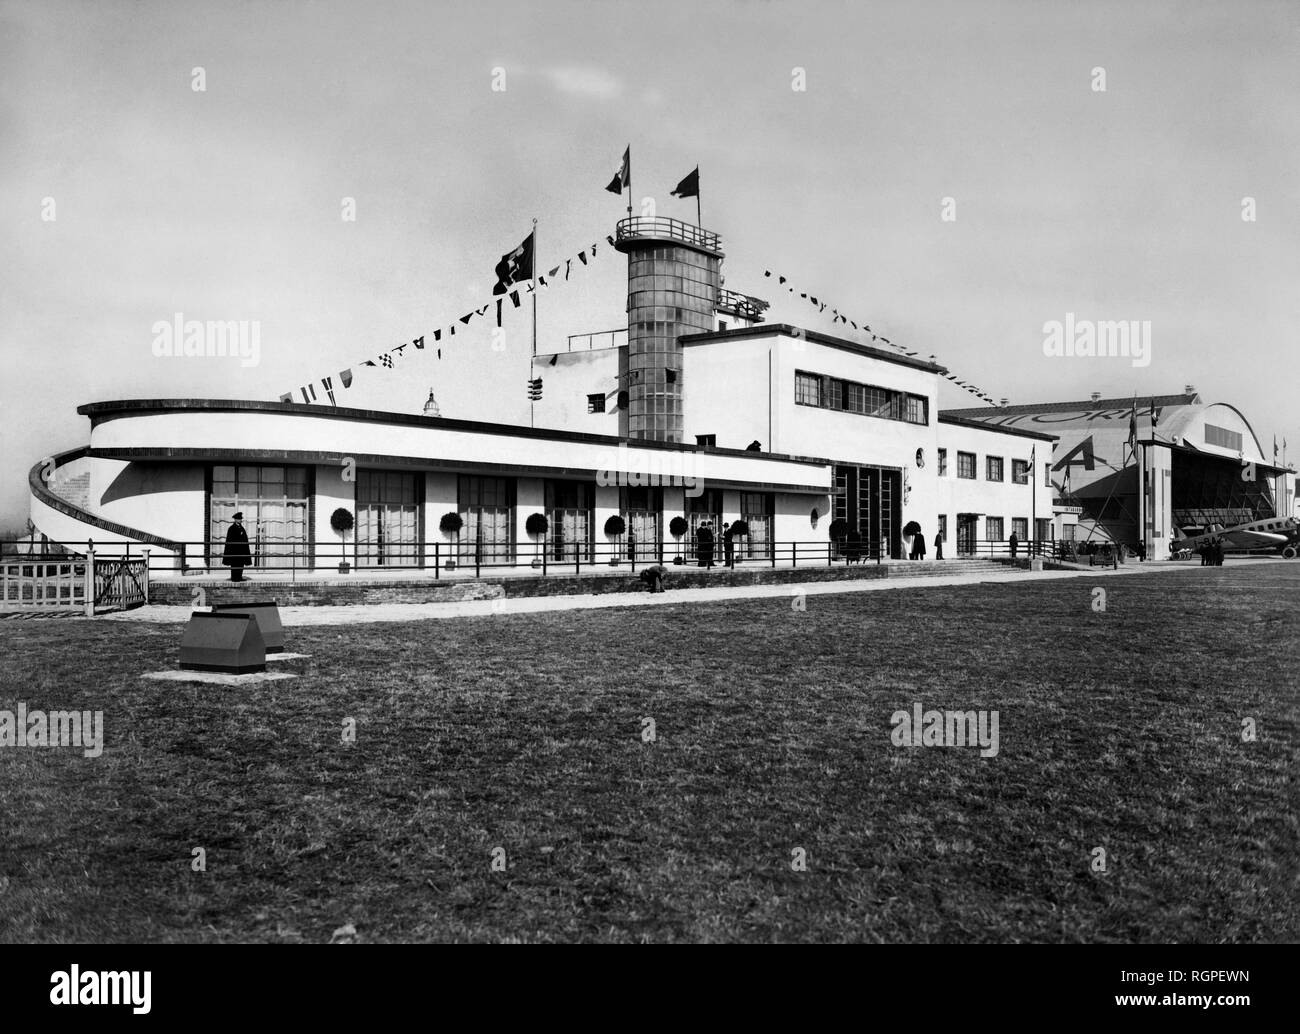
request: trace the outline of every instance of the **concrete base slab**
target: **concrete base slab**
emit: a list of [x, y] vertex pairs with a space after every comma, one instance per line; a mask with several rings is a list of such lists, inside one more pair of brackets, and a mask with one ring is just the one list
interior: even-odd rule
[[268, 664], [279, 661], [285, 661], [305, 659], [312, 655], [291, 652], [268, 653], [265, 657]]
[[235, 675], [227, 673], [173, 670], [141, 674], [143, 678], [160, 681], [177, 682], [186, 682], [233, 686], [240, 686], [300, 677], [296, 674], [281, 672], [258, 672]]

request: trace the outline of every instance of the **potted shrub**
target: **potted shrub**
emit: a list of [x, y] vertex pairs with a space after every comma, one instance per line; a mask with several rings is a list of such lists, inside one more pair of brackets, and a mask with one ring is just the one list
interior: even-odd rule
[[338, 567], [340, 573], [347, 573], [351, 570], [346, 558], [346, 535], [355, 527], [355, 521], [352, 512], [346, 508], [340, 507], [331, 513], [330, 522], [331, 528], [340, 536], [343, 546], [343, 555]]
[[527, 517], [525, 524], [526, 533], [534, 537], [536, 554], [531, 566], [536, 567], [541, 567], [540, 547], [541, 540], [546, 534], [549, 528], [549, 522], [544, 513], [534, 512]]
[[830, 523], [828, 529], [828, 534], [830, 539], [834, 544], [838, 552], [842, 552], [844, 541], [849, 528], [848, 521], [844, 518], [835, 518]]
[[607, 535], [613, 537], [616, 542], [615, 554], [610, 558], [610, 566], [618, 566], [619, 562], [618, 556], [620, 540], [626, 529], [626, 524], [622, 516], [616, 514], [611, 516], [605, 521], [604, 530]]
[[687, 531], [689, 526], [685, 518], [679, 515], [672, 518], [669, 524], [669, 532], [677, 542], [677, 554], [673, 561], [674, 565], [682, 565], [684, 562], [681, 552], [681, 540]]
[[[454, 542], [458, 542], [459, 534], [463, 526], [463, 519], [458, 512], [446, 512], [440, 519], [439, 530]], [[458, 565], [454, 554], [447, 558], [443, 566], [447, 569], [452, 570]]]

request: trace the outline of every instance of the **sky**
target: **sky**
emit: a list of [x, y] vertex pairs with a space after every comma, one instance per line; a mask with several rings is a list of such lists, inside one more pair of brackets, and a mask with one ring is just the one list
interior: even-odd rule
[[[495, 263], [538, 223], [538, 265], [543, 271], [611, 234], [628, 201], [603, 190], [630, 144], [634, 209], [695, 221], [695, 203], [668, 194], [698, 163], [703, 224], [722, 235], [727, 287], [772, 300], [768, 319], [865, 340], [764, 277], [768, 269], [986, 391], [1015, 403], [1173, 393], [1188, 385], [1244, 411], [1268, 452], [1274, 434], [1300, 457], [1295, 366], [1300, 309], [1300, 3], [850, 2], [463, 3], [202, 2], [0, 2], [0, 531], [23, 526], [27, 469], [46, 456], [87, 443], [89, 424], [77, 405], [124, 398], [275, 398], [349, 367], [357, 376], [340, 405], [418, 413], [432, 387], [445, 417], [527, 423], [531, 320], [509, 313], [496, 350], [490, 318], [471, 320], [441, 352], [408, 350], [391, 371], [358, 365], [396, 344], [447, 325], [491, 298]], [[625, 326], [626, 260], [602, 243], [590, 265], [539, 295], [538, 350], [565, 347], [565, 336]], [[1074, 319], [1151, 321], [1151, 360], [1044, 355], [1045, 324]], [[258, 321], [259, 359], [154, 355], [159, 321]], [[941, 408], [979, 404], [961, 389], [944, 387]]]

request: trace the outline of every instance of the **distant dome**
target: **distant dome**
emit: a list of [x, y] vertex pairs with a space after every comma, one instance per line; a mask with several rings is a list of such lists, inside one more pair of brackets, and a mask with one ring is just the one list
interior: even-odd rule
[[431, 387], [428, 399], [423, 408], [424, 415], [432, 417], [440, 417], [440, 410], [432, 389]]

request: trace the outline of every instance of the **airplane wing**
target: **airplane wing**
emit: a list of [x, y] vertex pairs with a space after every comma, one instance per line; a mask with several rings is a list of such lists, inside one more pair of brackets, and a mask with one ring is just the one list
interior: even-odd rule
[[1238, 530], [1224, 533], [1222, 536], [1229, 545], [1235, 548], [1246, 549], [1256, 549], [1282, 545], [1288, 541], [1288, 536], [1280, 534], [1250, 530]]

